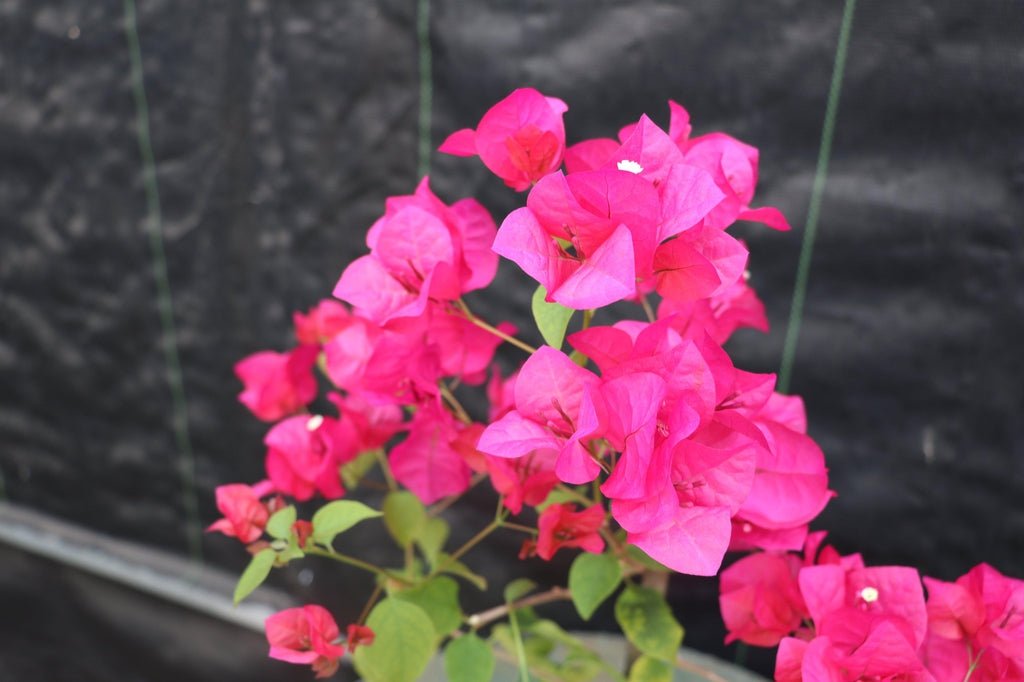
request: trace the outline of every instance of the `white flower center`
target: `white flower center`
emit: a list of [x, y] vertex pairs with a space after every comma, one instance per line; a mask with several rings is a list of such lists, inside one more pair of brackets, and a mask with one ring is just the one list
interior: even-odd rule
[[745, 533], [749, 533], [752, 532], [753, 528], [751, 524], [749, 523], [744, 523], [742, 527], [742, 531]]
[[621, 171], [629, 172], [637, 175], [643, 171], [643, 167], [638, 162], [631, 160], [622, 160], [617, 163], [617, 168]]
[[318, 429], [322, 424], [324, 420], [323, 416], [318, 414], [311, 417], [308, 421], [306, 425], [307, 430], [312, 432]]
[[869, 603], [877, 601], [879, 597], [879, 592], [877, 588], [869, 586], [862, 589], [859, 595], [864, 602]]

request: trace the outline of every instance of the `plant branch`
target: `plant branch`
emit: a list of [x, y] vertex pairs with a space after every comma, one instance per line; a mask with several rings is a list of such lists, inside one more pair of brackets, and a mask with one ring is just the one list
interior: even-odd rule
[[647, 298], [646, 295], [641, 294], [640, 298], [640, 302], [647, 317], [650, 323], [654, 323], [656, 320], [656, 315]]
[[445, 383], [442, 380], [439, 385], [440, 392], [442, 396], [458, 417], [463, 423], [468, 424], [472, 423], [472, 420], [464, 408]]
[[357, 558], [330, 550], [325, 550], [309, 544], [302, 550], [308, 555], [318, 556], [331, 559], [340, 563], [355, 567], [377, 575], [381, 575], [401, 582], [404, 584], [411, 584], [409, 580], [388, 570]]
[[710, 682], [727, 682], [727, 680], [716, 673], [700, 665], [677, 656], [674, 662], [677, 669], [690, 673]]
[[540, 593], [509, 603], [503, 604], [469, 616], [465, 620], [472, 629], [478, 629], [492, 622], [499, 620], [509, 614], [511, 611], [558, 601], [571, 600], [571, 594], [567, 588], [560, 586], [556, 586], [545, 592]]
[[459, 298], [455, 303], [468, 321], [475, 325], [530, 354], [535, 353], [537, 349], [489, 324], [475, 315], [463, 301]]
[[383, 591], [383, 584], [378, 583], [364, 607], [356, 623], [360, 625], [364, 624], [366, 619], [368, 616], [370, 611]]
[[373, 451], [379, 465], [386, 480], [387, 484], [389, 490], [394, 491], [398, 490], [398, 485], [391, 472], [390, 467], [383, 449], [377, 449]]

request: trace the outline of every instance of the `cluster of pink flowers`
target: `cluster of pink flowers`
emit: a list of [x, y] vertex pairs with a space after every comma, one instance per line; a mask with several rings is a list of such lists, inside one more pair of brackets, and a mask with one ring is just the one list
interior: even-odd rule
[[831, 547], [821, 548], [824, 532], [810, 534], [802, 555], [782, 552], [759, 552], [743, 558], [722, 572], [720, 606], [729, 633], [726, 642], [739, 640], [755, 646], [779, 646], [775, 675], [778, 682], [884, 680], [959, 682], [970, 679], [981, 682], [1024, 679], [1024, 582], [1004, 576], [983, 563], [952, 584], [924, 577], [928, 593], [927, 603], [918, 570], [901, 566], [866, 566], [860, 554], [841, 556]]
[[338, 668], [340, 659], [347, 649], [353, 653], [359, 645], [371, 645], [375, 635], [370, 629], [360, 625], [350, 625], [347, 629], [347, 635], [343, 644], [338, 626], [328, 611], [319, 605], [307, 605], [299, 608], [286, 609], [269, 617], [266, 622], [266, 635], [270, 645], [269, 657], [286, 662], [311, 665], [318, 678], [330, 677]]
[[[446, 204], [432, 192], [425, 177], [412, 195], [391, 197], [366, 236], [369, 253], [344, 268], [333, 296], [294, 318], [297, 347], [285, 353], [256, 352], [234, 368], [245, 387], [239, 398], [258, 418], [272, 424], [264, 440], [266, 480], [254, 486], [231, 484], [216, 491], [222, 518], [210, 527], [247, 544], [258, 543], [280, 497], [337, 499], [346, 493], [339, 470], [362, 453], [385, 450], [390, 475], [427, 505], [466, 491], [474, 474], [486, 475], [510, 514], [545, 505], [520, 556], [550, 559], [561, 547], [601, 553], [612, 531], [671, 570], [715, 576], [727, 550], [759, 550], [723, 571], [721, 606], [732, 640], [779, 647], [778, 680], [941, 679], [1010, 679], [1021, 671], [1024, 597], [1019, 585], [983, 565], [953, 585], [926, 580], [932, 598], [926, 607], [917, 571], [899, 567], [865, 567], [859, 555], [842, 557], [808, 527], [832, 497], [822, 450], [809, 438], [802, 399], [775, 393], [775, 376], [737, 369], [721, 346], [739, 328], [767, 329], [764, 307], [748, 283], [746, 246], [726, 231], [739, 219], [790, 229], [775, 207], [752, 207], [758, 175], [758, 150], [720, 132], [692, 137], [689, 114], [672, 101], [667, 132], [644, 115], [613, 138], [586, 140], [566, 148], [563, 101], [520, 88], [489, 110], [475, 128], [456, 131], [439, 149], [453, 155], [476, 156], [511, 188], [528, 192], [525, 204], [497, 225], [473, 198]], [[568, 337], [571, 353], [546, 345], [535, 349], [513, 338], [514, 325], [492, 325], [473, 314], [462, 296], [491, 284], [501, 255], [512, 261], [543, 288], [547, 302], [583, 312], [583, 326]], [[343, 651], [333, 619], [318, 606], [279, 613], [266, 623], [272, 656], [331, 673]], [[484, 386], [491, 405], [486, 423], [474, 421], [452, 394], [456, 386]], [[494, 352], [504, 339], [532, 352], [514, 374], [504, 377], [493, 367]], [[596, 310], [625, 300], [648, 319], [590, 325]], [[594, 496], [584, 507], [549, 500], [552, 490], [593, 483]], [[321, 408], [310, 412], [319, 391], [317, 367], [331, 387]], [[349, 648], [372, 640], [372, 632], [349, 631]], [[308, 537], [309, 523], [298, 521], [295, 532]]]

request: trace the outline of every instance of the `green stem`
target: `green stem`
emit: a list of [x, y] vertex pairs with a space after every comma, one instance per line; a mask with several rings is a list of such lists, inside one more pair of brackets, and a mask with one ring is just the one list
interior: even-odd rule
[[584, 309], [582, 317], [582, 324], [581, 328], [585, 330], [589, 327], [592, 321], [595, 311], [592, 309]]
[[647, 299], [646, 295], [641, 295], [640, 300], [643, 309], [647, 318], [650, 323], [654, 323], [656, 320], [656, 316], [654, 311]]
[[377, 449], [373, 451], [379, 465], [386, 480], [389, 491], [395, 491], [399, 489], [396, 481], [391, 472], [390, 467], [383, 449]]
[[[501, 527], [502, 523], [499, 519], [490, 523], [449, 556], [447, 561], [456, 561], [497, 529]], [[444, 561], [441, 567], [444, 568]]]
[[318, 547], [307, 544], [303, 551], [307, 554], [331, 559], [340, 563], [355, 567], [374, 574], [387, 577], [401, 582], [407, 584], [411, 584], [408, 579], [376, 565], [351, 556], [333, 551], [325, 550]]
[[520, 682], [529, 682], [529, 669], [517, 616], [513, 609], [509, 613], [509, 619], [512, 636], [514, 641], [519, 672]]
[[532, 535], [537, 535], [539, 531], [537, 529], [527, 526], [515, 523], [509, 522], [503, 522], [501, 527], [507, 529], [514, 530]]
[[530, 354], [535, 353], [538, 349], [494, 327], [476, 316], [460, 298], [455, 303], [468, 321], [475, 325]]
[[440, 392], [442, 396], [462, 422], [466, 424], [471, 424], [472, 420], [465, 409], [447, 386], [446, 386], [443, 381], [439, 383]]
[[564, 493], [585, 506], [588, 507], [593, 505], [594, 501], [575, 490], [563, 484], [559, 484], [557, 488], [559, 491]]

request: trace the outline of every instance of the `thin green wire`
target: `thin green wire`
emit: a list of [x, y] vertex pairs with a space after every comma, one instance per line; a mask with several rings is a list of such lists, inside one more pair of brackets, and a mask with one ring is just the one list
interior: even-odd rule
[[795, 286], [785, 340], [778, 382], [778, 391], [784, 393], [788, 392], [802, 319], [809, 273], [823, 193], [826, 182], [849, 41], [856, 0], [845, 0], [823, 126], [816, 169], [814, 177], [797, 270]]
[[178, 353], [172, 295], [163, 240], [161, 209], [154, 154], [151, 145], [148, 105], [144, 87], [142, 63], [134, 0], [124, 0], [124, 25], [128, 43], [132, 86], [135, 104], [138, 142], [141, 159], [147, 210], [146, 222], [149, 239], [162, 331], [162, 343], [169, 387], [171, 391], [175, 439], [178, 450], [183, 502], [186, 515], [186, 536], [190, 555], [196, 563], [202, 561], [202, 528], [199, 521], [195, 476], [195, 462], [189, 433], [188, 410], [182, 369]]
[[419, 0], [417, 8], [417, 33], [419, 49], [419, 93], [420, 97], [419, 124], [418, 175], [420, 179], [430, 172], [430, 157], [432, 152], [431, 131], [431, 119], [433, 90], [432, 83], [432, 50], [430, 40], [430, 0]]

